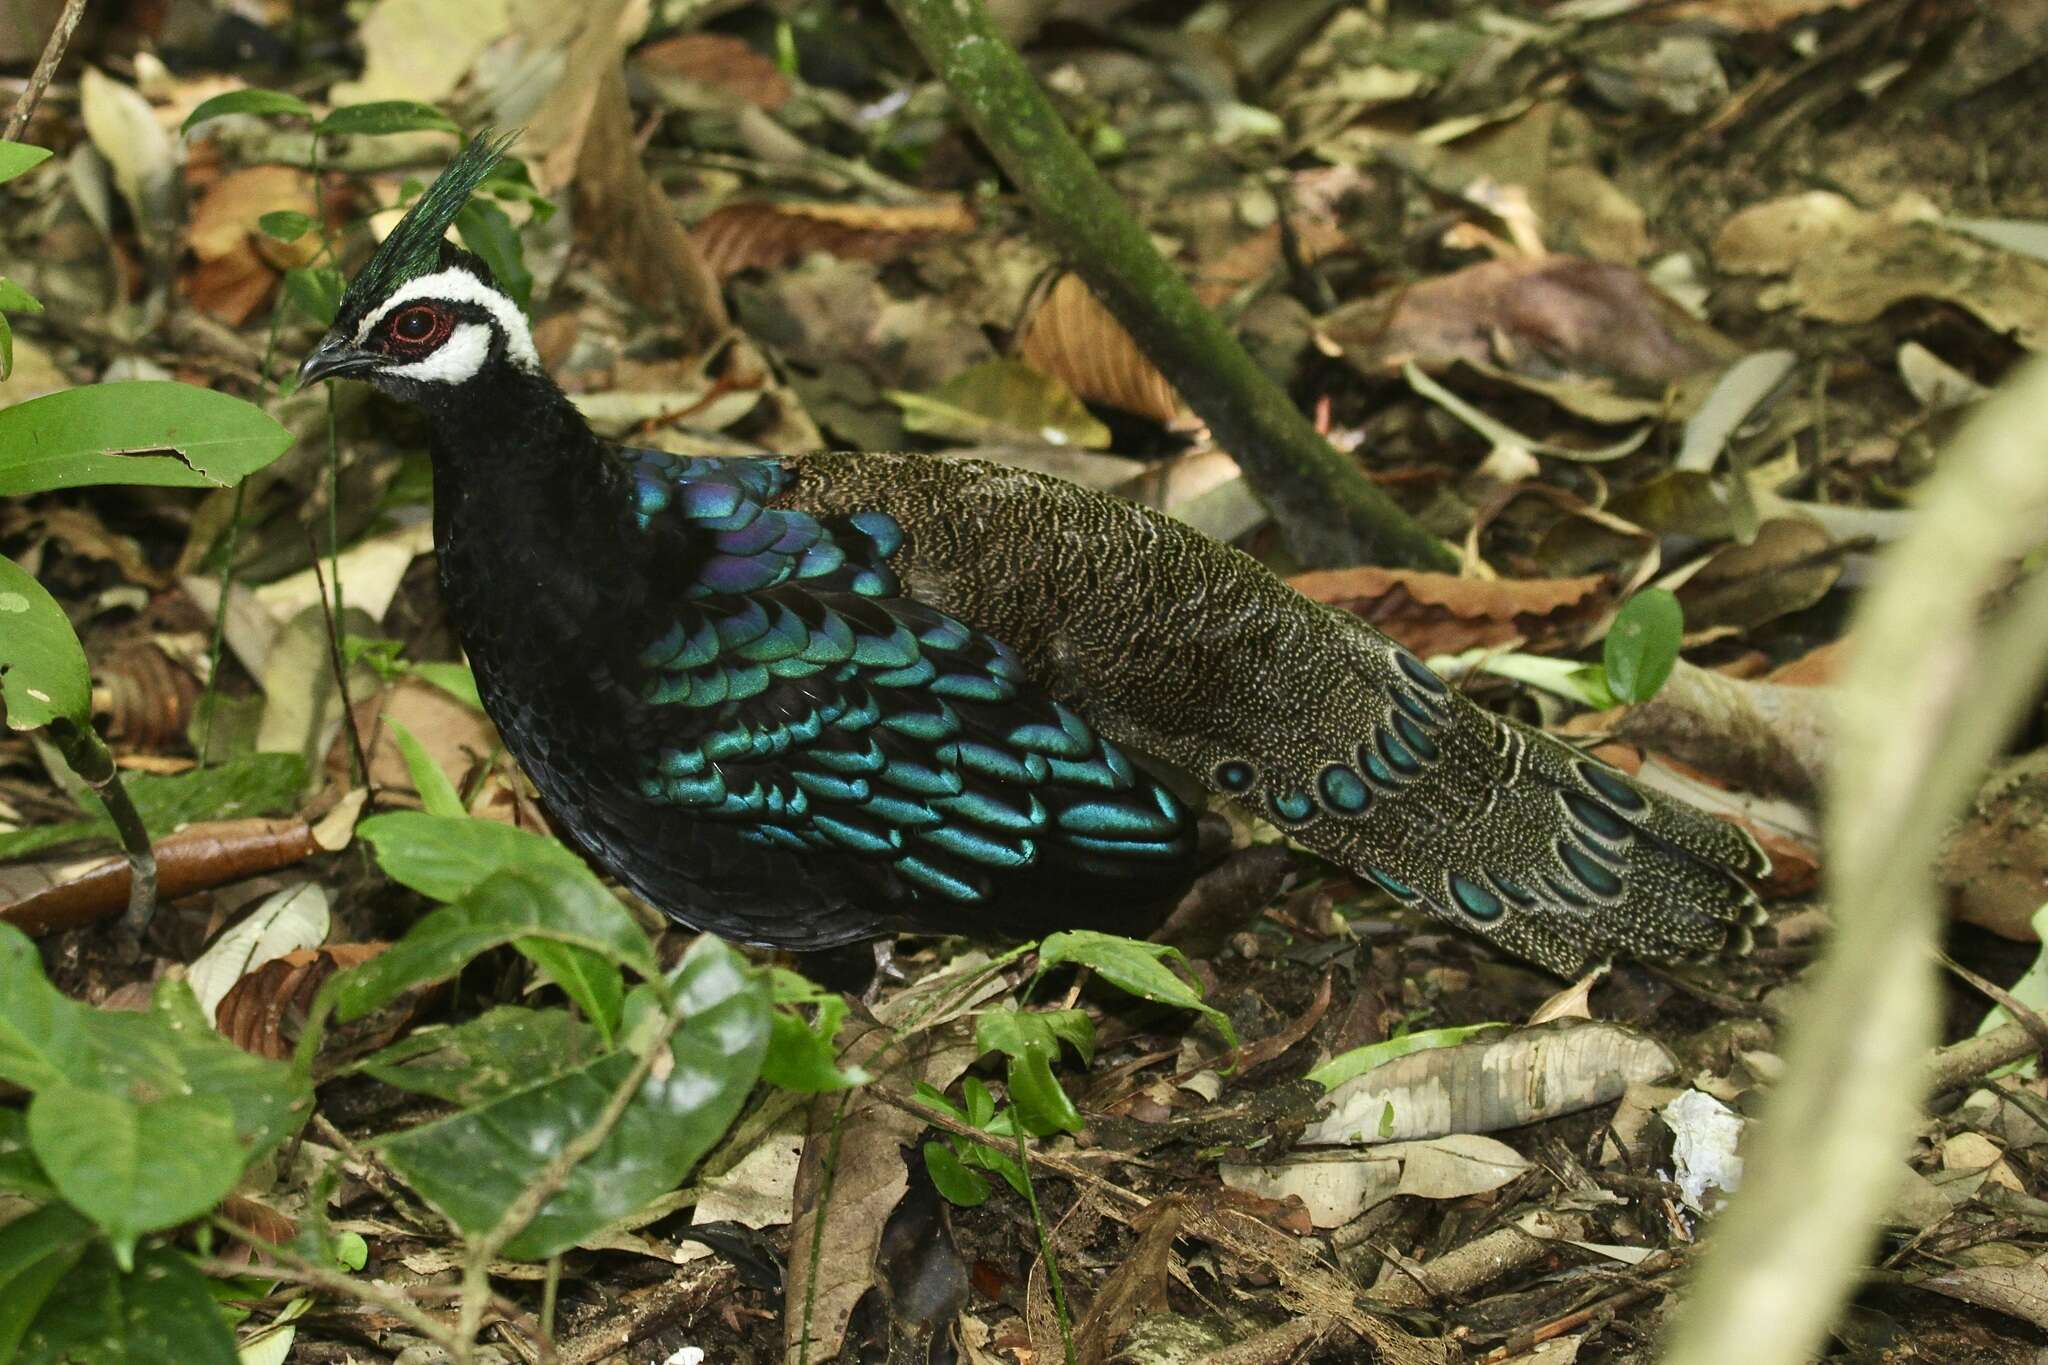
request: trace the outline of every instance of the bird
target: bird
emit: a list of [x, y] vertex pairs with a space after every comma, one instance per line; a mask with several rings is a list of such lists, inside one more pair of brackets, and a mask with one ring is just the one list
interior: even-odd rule
[[597, 436], [541, 364], [527, 318], [480, 259], [445, 238], [456, 212], [504, 153], [508, 140], [477, 134], [418, 198], [346, 287], [332, 326], [300, 366], [300, 384], [348, 376], [422, 412], [431, 431], [433, 526], [441, 594], [487, 711], [559, 829], [593, 862], [677, 922], [747, 944], [814, 952], [911, 931], [1016, 941], [1071, 927], [1143, 934], [1214, 859], [1197, 832], [1207, 799], [1221, 795], [1391, 897], [1567, 978], [1613, 956], [1694, 962], [1745, 949], [1769, 860], [1742, 829], [1661, 794], [1554, 737], [1482, 708], [1395, 641], [1353, 615], [1306, 599], [1254, 558], [1127, 499], [1014, 467], [933, 454], [873, 453], [697, 457], [615, 444]]

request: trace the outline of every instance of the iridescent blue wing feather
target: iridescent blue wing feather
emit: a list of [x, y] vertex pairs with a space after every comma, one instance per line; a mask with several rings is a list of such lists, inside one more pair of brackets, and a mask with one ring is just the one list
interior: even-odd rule
[[639, 790], [645, 801], [729, 825], [747, 842], [799, 856], [838, 854], [870, 863], [913, 920], [941, 929], [962, 912], [1003, 905], [1030, 920], [1029, 898], [1121, 895], [1134, 904], [1186, 880], [1194, 855], [1193, 813], [1069, 707], [1039, 691], [1003, 644], [907, 594], [888, 562], [903, 540], [896, 521], [877, 511], [822, 518], [774, 503], [789, 476], [774, 461], [699, 459], [630, 451], [634, 514], [642, 534], [673, 536], [683, 570], [669, 618], [638, 656], [637, 687], [646, 711]]

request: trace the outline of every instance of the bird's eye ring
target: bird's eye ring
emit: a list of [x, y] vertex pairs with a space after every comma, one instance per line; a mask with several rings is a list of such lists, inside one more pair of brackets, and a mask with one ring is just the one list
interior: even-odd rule
[[417, 344], [431, 340], [442, 324], [442, 320], [436, 310], [428, 306], [419, 305], [404, 309], [395, 316], [391, 324], [391, 335], [399, 341]]

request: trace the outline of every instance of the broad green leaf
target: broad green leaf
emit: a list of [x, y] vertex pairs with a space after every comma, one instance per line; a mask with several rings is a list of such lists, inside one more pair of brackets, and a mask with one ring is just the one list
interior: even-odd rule
[[[628, 967], [645, 978], [660, 972], [650, 943], [628, 911], [581, 866], [573, 870], [538, 862], [492, 872], [462, 898], [427, 915], [389, 950], [334, 979], [338, 1015], [344, 1023], [361, 1017], [411, 988], [451, 977], [476, 956], [500, 946], [535, 937], [582, 947]], [[450, 822], [488, 829], [491, 821]]]
[[49, 158], [53, 154], [49, 149], [17, 142], [0, 141], [0, 183], [13, 179]]
[[1085, 1012], [1077, 1009], [1040, 1011], [1025, 1011], [1009, 1008], [984, 1012], [976, 1017], [976, 1043], [979, 1050], [999, 1052], [1008, 1057], [1017, 1057], [1032, 1051], [1041, 1051], [1056, 1061], [1059, 1041], [1065, 1040], [1073, 1046], [1085, 1062], [1092, 1060], [1095, 1038], [1094, 1027]]
[[998, 1173], [1020, 1197], [1029, 1197], [1025, 1173], [1013, 1152], [986, 1143], [966, 1142], [960, 1146], [960, 1156], [967, 1166]]
[[345, 106], [334, 110], [315, 125], [315, 132], [324, 135], [381, 135], [425, 131], [460, 132], [459, 127], [445, 113], [429, 105], [412, 101], [390, 100]]
[[922, 1148], [927, 1172], [939, 1194], [949, 1202], [959, 1207], [975, 1207], [985, 1202], [990, 1195], [990, 1186], [984, 1177], [968, 1168], [950, 1146], [941, 1141], [926, 1141]]
[[187, 134], [200, 125], [213, 119], [233, 114], [312, 116], [313, 110], [297, 97], [283, 92], [252, 88], [233, 91], [209, 98], [193, 109], [181, 126], [180, 134]]
[[357, 1064], [355, 1068], [396, 1087], [470, 1108], [553, 1079], [604, 1054], [593, 1029], [564, 1010], [499, 1006], [474, 1019], [452, 1026], [419, 1030]]
[[1093, 969], [1098, 976], [1128, 993], [1150, 1001], [1196, 1010], [1205, 1016], [1233, 1047], [1239, 1040], [1226, 1016], [1203, 1002], [1199, 987], [1177, 975], [1167, 964], [1178, 963], [1191, 977], [1184, 955], [1170, 946], [1147, 943], [1111, 934], [1083, 930], [1059, 932], [1047, 937], [1039, 946], [1039, 974], [1061, 964], [1085, 965]]
[[10, 378], [13, 366], [14, 352], [12, 330], [4, 312], [0, 312], [0, 382]]
[[8, 727], [18, 730], [41, 728], [60, 716], [82, 727], [90, 724], [91, 690], [89, 667], [82, 647], [61, 607], [40, 583], [11, 559], [0, 557], [0, 696], [4, 696]]
[[383, 722], [393, 735], [426, 813], [433, 816], [460, 819], [468, 817], [468, 813], [455, 786], [408, 728], [394, 717], [387, 715]]
[[497, 871], [508, 868], [556, 867], [595, 879], [577, 855], [552, 838], [491, 821], [437, 816], [419, 812], [392, 812], [362, 821], [357, 833], [374, 847], [380, 868], [394, 880], [433, 899], [450, 902], [461, 898]]
[[203, 1276], [182, 1254], [165, 1247], [147, 1247], [137, 1256], [134, 1271], [123, 1273], [104, 1244], [95, 1244], [51, 1292], [26, 1335], [15, 1365], [237, 1365], [235, 1342]]
[[1108, 446], [1112, 434], [1062, 381], [1015, 359], [980, 363], [950, 378], [928, 395], [889, 390], [884, 394], [903, 411], [905, 428], [925, 435], [984, 443], [1023, 441], [1096, 448]]
[[1638, 703], [1650, 700], [1670, 676], [1677, 658], [1683, 630], [1683, 613], [1677, 598], [1668, 590], [1650, 587], [1635, 594], [1621, 607], [1605, 639], [1603, 657], [1608, 688], [1619, 702]]
[[338, 312], [340, 300], [345, 290], [346, 281], [338, 270], [330, 266], [295, 267], [286, 271], [283, 281], [284, 290], [293, 303], [306, 317], [324, 327], [331, 326]]
[[1420, 1051], [1456, 1045], [1478, 1034], [1507, 1027], [1497, 1022], [1429, 1030], [1402, 1035], [1348, 1051], [1335, 1057], [1308, 1073], [1307, 1079], [1330, 1089], [1386, 1063]]
[[247, 1162], [271, 1150], [296, 1128], [310, 1099], [309, 1090], [285, 1065], [246, 1053], [216, 1033], [183, 981], [160, 981], [148, 1012], [102, 1012], [70, 999], [48, 984], [34, 943], [12, 926], [0, 923], [0, 1079], [32, 1092], [71, 1086], [126, 1098], [199, 1095], [225, 1106]]
[[96, 1229], [84, 1217], [61, 1205], [39, 1208], [0, 1227], [0, 1361], [12, 1361], [21, 1340], [58, 1283], [70, 1272], [96, 1237]]
[[[49, 394], [0, 410], [0, 495], [11, 496], [98, 483], [194, 487], [228, 487], [279, 457], [293, 443], [291, 434], [261, 409], [229, 395], [172, 381], [132, 381], [90, 385]], [[165, 451], [180, 455], [141, 455], [127, 452]]]
[[256, 225], [265, 234], [279, 241], [288, 243], [296, 241], [305, 235], [314, 224], [310, 215], [294, 210], [278, 210], [261, 214]]
[[[768, 984], [728, 947], [708, 936], [695, 943], [672, 979], [681, 1022], [671, 1040], [671, 1057], [642, 1083], [616, 1127], [505, 1251], [518, 1259], [541, 1259], [565, 1249], [674, 1188], [727, 1129], [756, 1080], [770, 1032]], [[467, 1235], [488, 1231], [545, 1167], [552, 1153], [589, 1130], [636, 1065], [633, 1053], [619, 1051], [544, 1084], [471, 1111], [409, 1130], [376, 1144], [386, 1162]]]
[[61, 1085], [38, 1090], [28, 1109], [28, 1132], [34, 1153], [66, 1201], [100, 1225], [124, 1269], [131, 1268], [135, 1244], [142, 1234], [178, 1224], [207, 1212], [231, 1191], [244, 1166], [244, 1153], [226, 1105], [205, 1095], [166, 1095], [145, 1102], [83, 1086]]
[[536, 965], [546, 978], [556, 984], [599, 1031], [603, 1050], [611, 1050], [622, 1017], [625, 988], [621, 971], [607, 955], [571, 944], [540, 938], [515, 939], [514, 947]]
[[503, 209], [488, 200], [473, 197], [459, 210], [454, 222], [465, 246], [484, 261], [499, 284], [523, 310], [528, 309], [534, 278], [524, 263], [523, 249], [517, 230]]

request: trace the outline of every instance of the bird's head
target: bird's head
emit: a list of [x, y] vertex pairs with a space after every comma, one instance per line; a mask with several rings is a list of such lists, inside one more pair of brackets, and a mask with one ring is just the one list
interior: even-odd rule
[[299, 369], [300, 385], [338, 376], [359, 378], [400, 400], [432, 406], [481, 378], [510, 371], [538, 374], [541, 369], [530, 329], [518, 304], [498, 287], [484, 262], [444, 240], [446, 230], [471, 193], [497, 163], [509, 141], [478, 134], [420, 196], [344, 292], [333, 326]]

